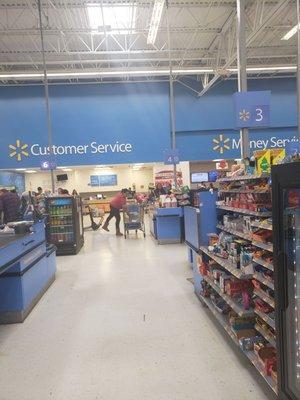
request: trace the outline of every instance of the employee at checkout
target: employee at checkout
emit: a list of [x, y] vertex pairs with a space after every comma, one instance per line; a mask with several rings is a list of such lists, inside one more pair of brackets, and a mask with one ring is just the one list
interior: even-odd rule
[[13, 222], [18, 220], [20, 216], [20, 203], [21, 205], [20, 199], [17, 193], [13, 193], [4, 188], [0, 190], [0, 221], [1, 219], [1, 215], [3, 212], [3, 218], [2, 218], [4, 223]]
[[124, 235], [120, 232], [120, 219], [121, 219], [120, 215], [120, 211], [122, 208], [126, 203], [126, 197], [127, 189], [121, 189], [123, 190], [119, 193], [111, 200], [110, 205], [110, 213], [107, 219], [102, 228], [107, 231], [109, 232], [108, 226], [110, 221], [113, 217], [116, 219], [116, 236], [120, 236]]

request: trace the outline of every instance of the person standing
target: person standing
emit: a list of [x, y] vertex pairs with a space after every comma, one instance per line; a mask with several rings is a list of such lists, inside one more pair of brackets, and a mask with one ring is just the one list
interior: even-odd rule
[[108, 226], [111, 219], [114, 218], [116, 219], [116, 236], [120, 236], [124, 235], [120, 232], [120, 219], [121, 219], [120, 215], [120, 211], [122, 208], [126, 203], [126, 197], [127, 189], [121, 189], [123, 190], [119, 193], [111, 200], [110, 205], [110, 213], [104, 224], [102, 228], [107, 231], [109, 232]]
[[13, 193], [8, 191], [9, 190], [2, 188], [4, 189], [0, 189], [0, 214], [3, 213], [3, 221], [4, 223], [13, 222], [19, 220], [20, 214], [20, 206], [21, 204], [20, 199], [17, 193]]

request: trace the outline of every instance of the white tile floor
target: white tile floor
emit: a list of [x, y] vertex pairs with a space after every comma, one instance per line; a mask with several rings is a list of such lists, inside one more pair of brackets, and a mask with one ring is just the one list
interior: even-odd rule
[[193, 293], [193, 286], [185, 279], [191, 276], [191, 271], [186, 261], [186, 249], [184, 245], [172, 245], [158, 246], [151, 237], [123, 239], [102, 231], [86, 232], [86, 244], [78, 256], [57, 257], [58, 269], [57, 280], [23, 324], [0, 327], [0, 400], [205, 400], [265, 400], [269, 398], [257, 381], [247, 361], [239, 358], [224, 338], [225, 333], [219, 331]]

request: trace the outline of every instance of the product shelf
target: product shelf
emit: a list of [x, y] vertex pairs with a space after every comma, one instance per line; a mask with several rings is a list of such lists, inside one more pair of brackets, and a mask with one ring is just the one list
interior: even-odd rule
[[275, 320], [271, 318], [266, 314], [258, 310], [254, 309], [255, 314], [256, 314], [265, 322], [272, 328], [275, 330]]
[[253, 211], [246, 209], [242, 209], [228, 206], [222, 205], [217, 205], [217, 208], [224, 210], [233, 212], [241, 214], [251, 215], [261, 217], [268, 217], [272, 215], [272, 213], [268, 211], [262, 212]]
[[68, 217], [72, 217], [72, 214], [50, 214], [50, 217], [53, 218], [61, 218]]
[[254, 262], [272, 271], [274, 271], [274, 267], [272, 263], [269, 263], [267, 262], [261, 258], [253, 258], [253, 262]]
[[266, 331], [258, 324], [257, 325], [256, 323], [255, 328], [272, 346], [276, 347], [276, 340], [275, 336], [274, 336], [270, 334]]
[[244, 239], [247, 240], [251, 241], [251, 235], [240, 231], [225, 227], [224, 225], [218, 224], [216, 227], [219, 229], [232, 234], [239, 237]]
[[274, 290], [274, 282], [273, 282], [269, 280], [264, 278], [262, 274], [260, 272], [256, 272], [253, 274], [253, 278], [257, 280], [266, 286], [273, 290]]
[[251, 190], [233, 189], [221, 189], [220, 188], [219, 193], [235, 193], [248, 194], [248, 193], [255, 194], [265, 194], [269, 193], [269, 190], [265, 189], [261, 190]]
[[256, 354], [252, 351], [245, 351], [241, 348], [237, 339], [232, 331], [230, 326], [225, 316], [219, 313], [215, 308], [212, 303], [210, 299], [201, 296], [197, 294], [200, 301], [205, 304], [212, 313], [218, 322], [227, 333], [229, 336], [238, 347], [242, 353], [246, 356], [251, 363], [257, 370], [264, 379], [271, 389], [277, 394], [277, 384], [271, 377], [266, 375], [260, 363], [257, 358]]
[[221, 266], [229, 272], [236, 277], [240, 279], [249, 279], [253, 276], [244, 274], [241, 270], [237, 269], [235, 264], [232, 263], [227, 260], [217, 256], [210, 252], [207, 247], [201, 245], [200, 250], [207, 255], [213, 260], [215, 261]]
[[273, 244], [264, 243], [260, 242], [252, 241], [252, 244], [255, 246], [267, 251], [272, 252], [273, 252]]
[[268, 230], [272, 231], [273, 229], [273, 225], [269, 223], [259, 222], [256, 223], [254, 220], [252, 223], [251, 221], [251, 226], [255, 228]]
[[253, 180], [266, 179], [270, 177], [270, 174], [262, 174], [258, 175], [247, 175], [232, 177], [227, 177], [218, 179], [217, 182], [221, 182], [219, 183], [226, 182], [236, 181]]
[[57, 225], [53, 224], [52, 223], [51, 228], [55, 227], [53, 228], [62, 227], [71, 227], [74, 225], [72, 224], [59, 224]]
[[272, 307], [275, 308], [275, 302], [274, 298], [273, 298], [269, 296], [261, 290], [257, 289], [255, 289], [253, 293], [261, 299], [266, 303]]
[[248, 309], [250, 310], [245, 310], [242, 305], [234, 301], [231, 297], [226, 294], [222, 292], [219, 286], [215, 284], [211, 278], [207, 276], [203, 276], [203, 279], [219, 294], [234, 311], [240, 316], [253, 316], [254, 312], [252, 308]]

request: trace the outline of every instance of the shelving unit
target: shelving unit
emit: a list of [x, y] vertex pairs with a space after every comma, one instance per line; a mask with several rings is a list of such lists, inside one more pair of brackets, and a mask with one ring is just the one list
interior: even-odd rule
[[270, 334], [265, 330], [258, 324], [257, 325], [256, 323], [255, 328], [272, 346], [276, 347], [276, 337]]
[[251, 235], [237, 230], [232, 229], [218, 223], [217, 228], [221, 230], [232, 234], [243, 239], [251, 241]]
[[226, 332], [231, 339], [234, 343], [239, 349], [248, 359], [255, 368], [264, 379], [270, 388], [277, 394], [277, 385], [275, 381], [271, 377], [266, 375], [261, 365], [257, 359], [257, 357], [254, 351], [244, 351], [240, 346], [239, 342], [235, 336], [225, 316], [221, 314], [217, 311], [209, 298], [206, 298], [200, 295], [197, 295], [201, 302], [205, 304], [212, 313], [217, 321]]
[[[254, 278], [266, 287], [274, 291], [274, 283], [271, 279], [267, 279], [261, 271], [274, 271], [273, 264], [262, 259], [273, 252], [273, 244], [256, 241], [252, 239], [252, 233], [245, 232], [228, 227], [221, 223], [217, 223], [216, 228], [231, 235], [235, 238], [240, 238], [246, 240], [253, 246], [257, 247], [256, 257], [253, 258], [253, 264], [255, 272], [248, 276], [232, 262], [225, 258], [221, 258], [216, 254], [208, 250], [208, 247], [200, 246], [200, 251], [207, 257], [215, 262], [228, 273], [241, 280], [250, 280]], [[262, 208], [270, 209], [270, 188], [265, 188], [266, 182], [263, 183], [263, 190], [251, 189], [260, 185], [259, 180], [264, 180], [269, 179], [269, 174], [263, 175], [255, 175], [241, 176], [233, 178], [225, 178], [218, 180], [220, 186], [219, 195], [223, 196], [228, 194], [224, 201], [231, 203], [236, 202], [243, 206], [249, 192], [252, 196], [251, 200]], [[275, 320], [269, 315], [260, 311], [256, 308], [252, 308], [245, 310], [243, 304], [222, 291], [216, 280], [209, 275], [200, 275], [212, 292], [221, 297], [238, 316], [242, 317], [247, 316], [257, 316], [257, 322], [254, 327], [258, 334], [263, 338], [272, 346], [276, 347], [276, 341], [274, 332], [267, 329], [267, 325], [275, 331]], [[220, 203], [216, 207], [224, 213], [226, 211], [242, 216], [236, 217], [232, 214], [227, 220], [238, 218], [241, 219], [243, 215], [250, 217], [250, 219], [245, 219], [245, 223], [256, 231], [258, 229], [272, 231], [273, 228], [271, 222], [265, 219], [272, 216], [272, 211], [253, 211], [248, 209], [228, 206]], [[234, 342], [239, 346], [239, 343], [233, 332], [227, 316], [220, 313], [209, 298], [200, 295], [201, 301], [206, 304], [209, 309]], [[245, 351], [241, 350], [264, 378], [270, 387], [276, 392], [277, 384], [273, 379], [265, 374], [260, 361], [254, 351]], [[253, 291], [253, 296], [260, 299], [275, 310], [275, 301], [271, 292], [267, 294], [262, 285], [261, 289], [255, 287]], [[230, 182], [238, 181], [238, 184], [233, 184], [230, 188]], [[226, 187], [222, 188], [222, 183], [229, 183]], [[256, 182], [251, 183], [251, 179]], [[226, 247], [226, 238], [224, 241]], [[242, 187], [247, 184], [246, 188]], [[264, 250], [262, 253], [259, 249]]]
[[268, 217], [272, 215], [272, 213], [268, 211], [262, 212], [253, 211], [246, 209], [237, 208], [223, 205], [217, 205], [217, 208], [227, 211], [235, 212], [236, 213], [248, 215], [253, 216], [262, 217]]
[[266, 303], [272, 307], [275, 308], [275, 301], [272, 297], [267, 295], [264, 291], [257, 289], [255, 289], [253, 293], [261, 299]]
[[229, 272], [236, 277], [240, 279], [248, 279], [252, 276], [246, 275], [232, 263], [227, 260], [217, 256], [210, 252], [207, 247], [202, 246], [201, 245], [200, 250], [207, 255], [213, 260], [217, 262], [218, 264]]
[[264, 278], [262, 274], [258, 272], [255, 272], [253, 276], [253, 278], [254, 278], [266, 286], [273, 290], [274, 290], [274, 282], [271, 281], [265, 278]]
[[274, 267], [272, 263], [269, 263], [264, 260], [260, 258], [253, 258], [253, 262], [258, 264], [266, 268], [267, 269], [271, 270], [269, 271], [274, 271]]
[[256, 314], [265, 322], [273, 329], [275, 330], [275, 320], [270, 317], [266, 314], [258, 310], [254, 310], [255, 314]]
[[256, 180], [266, 179], [270, 178], [270, 174], [261, 174], [259, 175], [247, 175], [231, 177], [226, 177], [218, 179], [218, 183], [227, 182], [241, 181]]
[[268, 190], [250, 190], [232, 189], [222, 189], [218, 192], [221, 193], [244, 193], [261, 194], [265, 194], [269, 192]]
[[242, 305], [233, 300], [231, 297], [222, 292], [219, 286], [215, 284], [211, 278], [207, 276], [203, 276], [203, 278], [226, 302], [239, 316], [252, 316], [254, 315], [254, 311], [252, 308], [248, 310], [245, 310]]
[[255, 241], [252, 241], [252, 244], [257, 247], [270, 252], [272, 253], [273, 251], [273, 244], [263, 243]]
[[254, 221], [251, 224], [251, 226], [259, 229], [264, 229], [272, 231], [273, 229], [273, 225], [269, 223], [261, 222], [262, 223], [258, 223]]

